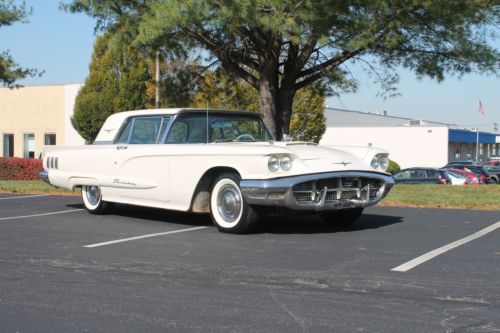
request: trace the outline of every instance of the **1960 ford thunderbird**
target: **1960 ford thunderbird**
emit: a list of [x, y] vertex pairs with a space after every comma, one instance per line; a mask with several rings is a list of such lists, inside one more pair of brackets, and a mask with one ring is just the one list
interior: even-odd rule
[[324, 146], [303, 142], [276, 142], [266, 128], [259, 114], [249, 112], [189, 109], [159, 109], [123, 112], [112, 115], [106, 120], [93, 145], [74, 147], [45, 146], [44, 169], [40, 175], [53, 186], [71, 189], [80, 187], [85, 208], [92, 214], [105, 213], [115, 202], [189, 212], [210, 213], [212, 220], [221, 231], [233, 233], [248, 233], [256, 225], [259, 215], [291, 211], [317, 214], [330, 223], [347, 224], [357, 219], [365, 207], [377, 204], [388, 192], [395, 182], [386, 171], [389, 163], [387, 152], [373, 147], [342, 147]]

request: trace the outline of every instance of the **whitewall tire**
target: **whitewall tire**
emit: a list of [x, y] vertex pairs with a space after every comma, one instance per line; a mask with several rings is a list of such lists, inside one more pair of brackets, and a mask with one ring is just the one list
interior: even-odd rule
[[84, 206], [87, 211], [92, 214], [103, 214], [109, 211], [112, 205], [111, 203], [106, 202], [102, 200], [102, 196], [100, 188], [97, 186], [82, 186], [81, 193]]
[[213, 183], [210, 195], [210, 213], [212, 220], [219, 230], [228, 233], [247, 233], [252, 231], [255, 227], [257, 223], [258, 217], [257, 213], [247, 204], [243, 196], [239, 187], [240, 177], [233, 173], [225, 173], [218, 176]]

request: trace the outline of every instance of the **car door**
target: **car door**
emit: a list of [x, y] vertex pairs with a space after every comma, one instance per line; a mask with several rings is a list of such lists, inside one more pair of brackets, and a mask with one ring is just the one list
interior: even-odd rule
[[151, 116], [140, 116], [129, 119], [118, 138], [115, 144], [113, 160], [115, 167], [115, 173], [112, 181], [117, 195], [122, 198], [129, 198], [139, 200], [145, 200], [155, 202], [168, 202], [170, 198], [169, 158], [165, 145], [160, 145], [159, 143], [169, 124], [170, 117], [159, 115]]

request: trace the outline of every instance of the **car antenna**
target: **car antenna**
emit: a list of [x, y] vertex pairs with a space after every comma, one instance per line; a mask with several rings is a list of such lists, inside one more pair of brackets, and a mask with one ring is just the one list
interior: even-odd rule
[[208, 145], [209, 141], [209, 114], [208, 105], [208, 101], [207, 99], [206, 110], [206, 142]]

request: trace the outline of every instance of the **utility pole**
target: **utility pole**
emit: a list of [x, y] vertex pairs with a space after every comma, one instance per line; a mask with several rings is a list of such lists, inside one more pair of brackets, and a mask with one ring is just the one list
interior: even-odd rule
[[156, 64], [155, 83], [155, 108], [157, 108], [157, 110], [160, 106], [160, 96], [159, 92], [160, 78], [160, 61], [159, 56], [160, 58], [160, 53], [158, 50], [156, 53]]

